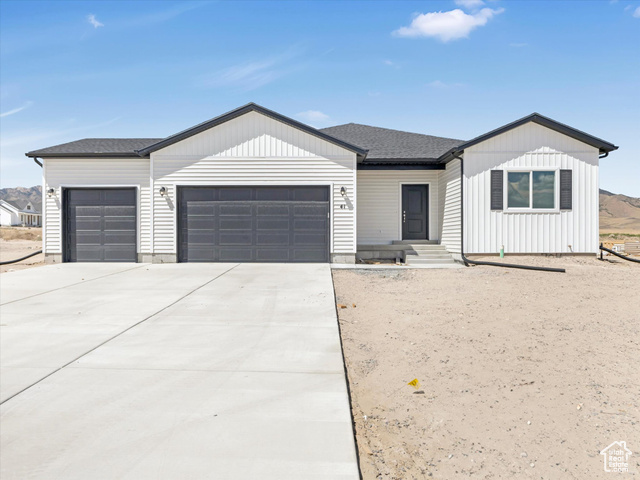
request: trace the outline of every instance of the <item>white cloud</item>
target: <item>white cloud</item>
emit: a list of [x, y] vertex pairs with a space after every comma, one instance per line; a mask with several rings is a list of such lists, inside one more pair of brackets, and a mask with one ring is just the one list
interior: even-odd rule
[[384, 63], [389, 66], [393, 66], [396, 64], [390, 60], [384, 60]]
[[528, 46], [528, 43], [510, 43], [509, 46], [512, 47], [516, 48], [520, 48]]
[[30, 107], [33, 103], [34, 102], [29, 101], [20, 107], [10, 110], [9, 111], [0, 113], [0, 118], [2, 118], [7, 117], [20, 112]]
[[243, 63], [232, 66], [207, 75], [200, 76], [196, 83], [200, 86], [206, 88], [225, 87], [235, 87], [245, 91], [253, 90], [272, 82], [296, 69], [288, 62], [299, 54], [295, 49], [281, 55], [257, 61]]
[[426, 85], [433, 88], [437, 88], [444, 89], [442, 88], [460, 87], [465, 86], [463, 85], [465, 84], [456, 82], [457, 83], [446, 83], [439, 80], [435, 80], [435, 81], [430, 82]]
[[433, 37], [443, 42], [464, 38], [468, 37], [471, 31], [480, 26], [484, 26], [493, 17], [503, 12], [503, 8], [496, 9], [484, 8], [473, 14], [467, 14], [459, 9], [443, 12], [432, 12], [424, 14], [418, 14], [408, 27], [402, 27], [392, 33], [401, 37]]
[[638, 6], [634, 11], [632, 15], [632, 16], [636, 18], [640, 18], [640, 6]]
[[474, 9], [478, 8], [483, 5], [484, 5], [484, 1], [482, 0], [455, 0], [455, 4], [463, 7], [469, 9]]
[[103, 23], [99, 22], [94, 14], [89, 14], [87, 17], [88, 22], [95, 28], [103, 27], [104, 25]]
[[314, 110], [310, 110], [301, 112], [296, 115], [296, 117], [300, 118], [308, 122], [324, 122], [329, 121], [330, 117], [324, 113], [320, 111]]

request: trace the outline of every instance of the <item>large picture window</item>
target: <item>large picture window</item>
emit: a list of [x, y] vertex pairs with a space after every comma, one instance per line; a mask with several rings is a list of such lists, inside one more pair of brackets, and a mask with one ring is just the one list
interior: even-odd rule
[[507, 179], [507, 208], [512, 209], [555, 209], [556, 196], [555, 192], [556, 186], [556, 171], [514, 171], [508, 172]]

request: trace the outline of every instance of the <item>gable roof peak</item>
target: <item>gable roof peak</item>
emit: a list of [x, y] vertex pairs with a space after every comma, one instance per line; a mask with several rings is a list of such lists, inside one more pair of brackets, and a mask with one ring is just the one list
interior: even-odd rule
[[359, 157], [363, 158], [367, 155], [367, 150], [346, 142], [315, 128], [266, 108], [253, 102], [250, 102], [240, 107], [184, 130], [136, 151], [137, 155], [144, 156], [178, 142], [209, 129], [253, 111], [257, 112], [275, 120], [339, 146], [357, 154]]

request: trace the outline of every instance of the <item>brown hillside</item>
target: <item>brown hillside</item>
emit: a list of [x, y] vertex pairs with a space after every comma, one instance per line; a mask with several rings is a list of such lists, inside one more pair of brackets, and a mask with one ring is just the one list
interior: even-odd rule
[[600, 233], [619, 233], [640, 234], [640, 199], [619, 194], [614, 194], [604, 190], [600, 190]]

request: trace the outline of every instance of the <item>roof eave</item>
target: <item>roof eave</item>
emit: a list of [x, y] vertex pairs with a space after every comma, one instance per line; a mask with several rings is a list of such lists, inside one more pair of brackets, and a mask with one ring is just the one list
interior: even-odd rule
[[148, 158], [148, 155], [146, 156], [141, 155], [136, 152], [110, 153], [100, 153], [92, 152], [76, 153], [78, 152], [70, 153], [39, 153], [36, 151], [24, 153], [26, 157], [33, 158], [141, 158]]

